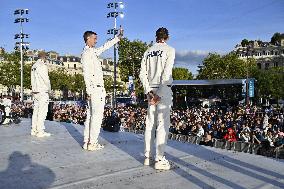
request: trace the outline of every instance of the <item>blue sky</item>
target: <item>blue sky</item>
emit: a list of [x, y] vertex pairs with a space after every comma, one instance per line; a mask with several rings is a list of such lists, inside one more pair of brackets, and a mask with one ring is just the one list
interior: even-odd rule
[[[163, 26], [168, 28], [170, 32], [170, 39], [169, 44], [176, 49], [176, 66], [188, 67], [192, 72], [196, 72], [196, 67], [209, 52], [216, 52], [224, 54], [232, 50], [236, 44], [240, 42], [243, 38], [252, 39], [260, 39], [268, 42], [275, 32], [284, 32], [284, 0], [143, 0], [124, 0], [125, 7], [124, 11], [125, 17], [117, 22], [125, 28], [125, 36], [132, 40], [137, 39], [147, 42], [154, 40], [154, 34], [157, 28]], [[30, 9], [30, 22], [24, 25], [24, 32], [30, 34], [31, 49], [37, 49], [54, 50], [58, 52], [62, 55], [67, 53], [75, 55], [79, 55], [84, 45], [82, 38], [83, 32], [87, 30], [94, 30], [99, 36], [98, 46], [103, 44], [109, 36], [105, 32], [113, 26], [113, 20], [106, 17], [109, 11], [105, 5], [112, 1], [97, 0], [0, 0], [0, 45], [9, 51], [13, 50], [15, 41], [14, 34], [19, 32], [20, 26], [13, 23], [15, 18], [13, 14], [14, 10], [18, 8], [26, 8]], [[111, 56], [112, 50], [103, 55], [107, 57]]]

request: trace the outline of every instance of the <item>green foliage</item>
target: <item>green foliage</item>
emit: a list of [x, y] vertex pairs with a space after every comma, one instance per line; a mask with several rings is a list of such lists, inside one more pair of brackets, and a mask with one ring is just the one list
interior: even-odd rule
[[275, 67], [268, 70], [258, 70], [258, 72], [256, 72], [255, 77], [257, 81], [257, 90], [259, 97], [267, 98], [271, 98], [279, 99], [284, 96], [284, 72], [283, 67]]
[[66, 75], [66, 70], [63, 68], [60, 69], [51, 71], [49, 74], [51, 84], [51, 88], [54, 90], [60, 90], [71, 89], [72, 82], [72, 78], [67, 74]]
[[71, 75], [67, 75], [70, 77], [71, 82], [71, 86], [69, 86], [71, 91], [73, 92], [77, 92], [81, 93], [80, 92], [85, 90], [85, 85], [84, 78], [82, 74], [76, 74], [72, 76]]
[[118, 65], [120, 70], [121, 76], [122, 81], [128, 82], [128, 76], [134, 76], [134, 78], [138, 78], [140, 70], [141, 65], [141, 61], [145, 52], [149, 46], [148, 44], [138, 40], [131, 41], [126, 38], [125, 38], [120, 41], [118, 50], [119, 54], [119, 60]]
[[31, 69], [32, 65], [30, 64], [25, 64], [23, 67], [23, 84], [24, 88], [31, 89]]
[[275, 32], [271, 39], [271, 43], [275, 45], [279, 45], [281, 41], [281, 39], [284, 39], [284, 33], [280, 34], [282, 33], [277, 32], [276, 34]]
[[111, 93], [113, 90], [113, 80], [112, 76], [106, 76], [102, 79], [104, 79], [104, 83], [105, 89], [107, 93]]
[[189, 70], [185, 68], [173, 68], [172, 75], [174, 80], [192, 80], [193, 78], [193, 76], [191, 72], [189, 72]]
[[[9, 89], [14, 88], [18, 85], [19, 87], [21, 83], [20, 76], [21, 72], [20, 71], [20, 51], [16, 51], [9, 53], [5, 52], [2, 52], [0, 56], [3, 60], [0, 64], [0, 84], [1, 84], [8, 87]], [[24, 88], [28, 88], [31, 89], [30, 77], [31, 71], [31, 65], [25, 64], [25, 61], [23, 67], [23, 84]], [[25, 60], [26, 60], [26, 56], [24, 55], [24, 62]]]
[[1, 84], [8, 87], [9, 89], [13, 88], [17, 85], [20, 85], [20, 64], [18, 63], [3, 62], [1, 63], [0, 64], [0, 84]]
[[199, 74], [197, 78], [200, 79], [230, 79], [245, 78], [247, 73], [247, 67], [248, 69], [248, 75], [250, 78], [253, 71], [256, 70], [256, 64], [254, 59], [248, 59], [248, 61], [239, 59], [237, 55], [234, 53], [232, 53], [222, 56], [216, 53], [212, 54], [211, 53], [204, 59], [203, 64], [204, 66]]
[[[113, 77], [111, 76], [106, 76], [102, 79], [104, 79], [104, 86], [107, 93], [112, 93], [113, 91], [113, 83], [114, 85]], [[123, 83], [122, 82], [118, 82], [117, 80], [117, 91], [125, 91], [126, 89]]]
[[249, 41], [247, 39], [243, 39], [241, 42], [242, 47], [244, 47], [248, 45], [249, 45]]

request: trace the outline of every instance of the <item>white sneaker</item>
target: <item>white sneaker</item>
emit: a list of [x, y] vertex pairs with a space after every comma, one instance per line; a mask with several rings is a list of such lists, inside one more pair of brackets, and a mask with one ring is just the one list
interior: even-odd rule
[[6, 118], [2, 124], [4, 126], [9, 126], [10, 122], [10, 119], [8, 118]]
[[87, 148], [87, 150], [91, 151], [100, 150], [104, 148], [104, 146], [98, 143], [94, 143], [96, 144], [89, 144]]
[[88, 150], [88, 142], [85, 142], [82, 147], [84, 150]]
[[37, 133], [36, 136], [39, 137], [47, 137], [51, 136], [51, 134], [47, 132], [39, 132], [41, 133]]
[[158, 170], [170, 170], [171, 167], [169, 162], [163, 155], [163, 158], [156, 162], [155, 165], [155, 169]]
[[145, 166], [149, 166], [154, 164], [155, 162], [155, 160], [154, 159], [150, 157], [151, 158], [145, 157], [144, 164]]
[[37, 131], [32, 130], [31, 132], [31, 136], [36, 136], [37, 135]]

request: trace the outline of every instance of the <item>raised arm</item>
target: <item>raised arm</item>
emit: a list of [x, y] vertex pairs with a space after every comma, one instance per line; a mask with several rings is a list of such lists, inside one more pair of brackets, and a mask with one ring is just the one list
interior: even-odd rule
[[117, 36], [111, 40], [107, 42], [102, 46], [98, 48], [96, 48], [96, 52], [98, 56], [108, 49], [110, 48], [120, 41], [120, 40]]

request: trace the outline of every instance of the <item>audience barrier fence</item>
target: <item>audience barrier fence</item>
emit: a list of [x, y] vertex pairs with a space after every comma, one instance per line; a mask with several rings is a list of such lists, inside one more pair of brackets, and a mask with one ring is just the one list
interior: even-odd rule
[[[233, 142], [227, 141], [223, 139], [218, 139], [214, 138], [210, 141], [206, 142], [204, 137], [191, 136], [187, 135], [183, 135], [179, 134], [169, 133], [168, 138], [169, 139], [187, 143], [196, 144], [200, 144], [213, 147], [240, 152], [248, 153], [266, 156], [269, 157], [273, 157], [277, 158], [284, 159], [284, 148], [276, 148], [261, 144], [257, 144], [246, 142], [239, 141]], [[132, 132], [136, 134], [144, 134], [144, 130], [135, 130], [127, 128], [124, 129], [125, 132]]]

